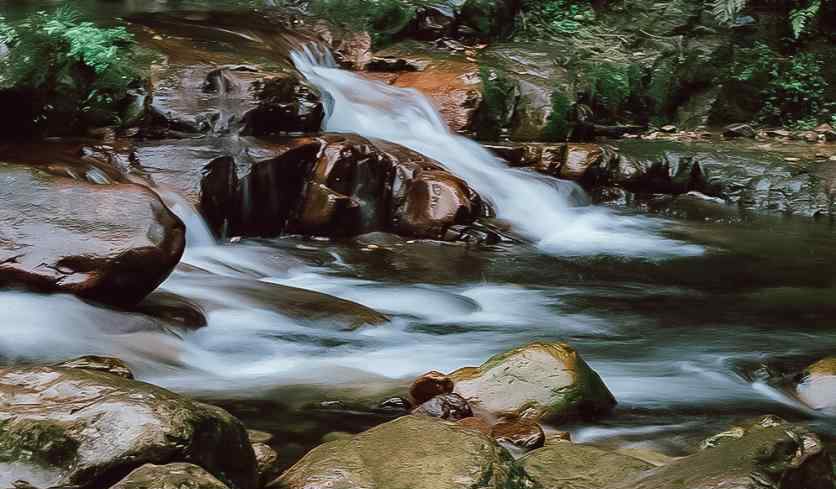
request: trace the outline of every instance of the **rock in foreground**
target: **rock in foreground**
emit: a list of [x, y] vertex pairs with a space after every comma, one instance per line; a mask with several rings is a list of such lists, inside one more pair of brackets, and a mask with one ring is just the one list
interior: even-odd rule
[[828, 357], [806, 368], [802, 375], [801, 381], [796, 388], [797, 395], [805, 404], [814, 409], [819, 410], [836, 412], [836, 357]]
[[129, 184], [98, 185], [48, 174], [33, 166], [0, 163], [0, 242], [0, 285], [38, 290], [70, 293], [101, 302], [120, 305], [136, 303], [158, 286], [178, 263], [185, 247], [185, 229], [183, 223], [169, 211], [154, 193], [142, 186]]
[[345, 440], [337, 440], [317, 447], [268, 487], [276, 489], [348, 489], [352, 488], [375, 489], [466, 489], [473, 488], [496, 489], [520, 489], [532, 487], [530, 481], [515, 465], [510, 455], [483, 434], [457, 425], [427, 417], [405, 416]]
[[450, 374], [455, 384], [454, 392], [466, 398], [476, 414], [499, 417], [560, 420], [570, 416], [593, 417], [607, 412], [615, 406], [616, 401], [596, 372], [589, 367], [575, 350], [565, 343], [534, 343], [494, 356], [478, 368], [464, 368]]
[[109, 374], [81, 368], [40, 367], [0, 369], [0, 487], [7, 487], [16, 481], [24, 481], [37, 487], [71, 486], [80, 488], [97, 487], [105, 482], [118, 480], [145, 463], [165, 464], [175, 462], [186, 462], [198, 465], [234, 489], [253, 489], [257, 487], [256, 461], [245, 430], [241, 423], [222, 409], [189, 400], [161, 388]]
[[147, 464], [131, 472], [127, 477], [116, 484], [110, 489], [168, 489], [172, 488], [183, 489], [230, 489], [226, 485], [200, 467], [195, 465], [184, 463], [174, 463], [166, 465], [159, 465]]

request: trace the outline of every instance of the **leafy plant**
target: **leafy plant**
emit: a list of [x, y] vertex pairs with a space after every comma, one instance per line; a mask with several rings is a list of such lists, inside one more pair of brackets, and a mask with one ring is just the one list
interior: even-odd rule
[[730, 25], [734, 24], [736, 20], [745, 7], [747, 6], [748, 0], [712, 0], [710, 7], [712, 15], [722, 24]]
[[483, 102], [477, 115], [477, 131], [479, 139], [494, 140], [499, 138], [502, 129], [510, 117], [511, 107], [515, 85], [502, 71], [481, 65], [480, 73], [483, 89]]
[[16, 24], [0, 22], [0, 39], [8, 48], [8, 54], [0, 60], [0, 89], [13, 90], [26, 94], [42, 104], [31, 117], [37, 122], [42, 122], [51, 116], [60, 113], [69, 117], [72, 125], [85, 113], [95, 117], [111, 111], [110, 119], [114, 119], [118, 103], [125, 99], [129, 89], [137, 85], [145, 75], [149, 59], [136, 48], [132, 35], [123, 27], [104, 28], [82, 20], [79, 13], [65, 5], [51, 12], [41, 11]]
[[[794, 0], [795, 6], [789, 12], [789, 25], [793, 38], [798, 39], [806, 32], [809, 31], [810, 27], [819, 15], [822, 9], [822, 3], [828, 0]], [[711, 0], [710, 9], [713, 16], [721, 23], [727, 25], [733, 25], [741, 13], [749, 4], [751, 0]]]
[[594, 62], [586, 65], [582, 71], [581, 80], [581, 86], [584, 87], [592, 104], [607, 111], [611, 114], [615, 114], [635, 95], [641, 90], [642, 71], [638, 66], [627, 63], [601, 62]]
[[815, 119], [826, 104], [825, 95], [828, 84], [822, 73], [823, 62], [813, 53], [799, 53], [790, 57], [783, 57], [764, 43], [757, 43], [753, 48], [741, 50], [732, 66], [731, 79], [761, 87], [761, 95], [764, 103], [757, 117], [765, 122], [781, 124], [790, 126]]
[[821, 9], [822, 4], [821, 0], [812, 0], [808, 6], [794, 9], [790, 12], [790, 23], [793, 36], [797, 39], [807, 30], [809, 26], [818, 15]]
[[544, 140], [549, 141], [561, 142], [566, 140], [569, 136], [570, 128], [569, 120], [571, 115], [572, 107], [572, 102], [559, 87], [553, 91], [551, 98], [552, 102], [552, 110], [548, 118], [546, 127], [544, 129], [542, 136]]
[[518, 22], [517, 31], [518, 37], [531, 37], [543, 32], [555, 35], [569, 35], [577, 33], [586, 25], [594, 21], [596, 17], [595, 12], [588, 0], [528, 0], [523, 3], [522, 9], [524, 13]]

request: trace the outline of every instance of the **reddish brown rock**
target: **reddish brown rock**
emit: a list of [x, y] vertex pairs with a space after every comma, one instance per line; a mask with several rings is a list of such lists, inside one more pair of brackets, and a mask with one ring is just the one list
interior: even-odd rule
[[456, 422], [458, 425], [465, 428], [474, 430], [482, 433], [486, 435], [491, 436], [492, 429], [492, 425], [487, 421], [483, 418], [474, 416], [462, 419]]
[[56, 364], [55, 368], [76, 368], [86, 370], [97, 371], [107, 373], [128, 379], [134, 379], [133, 373], [126, 363], [117, 358], [88, 355]]
[[0, 285], [69, 293], [105, 303], [124, 305], [137, 303], [161, 283], [179, 261], [185, 247], [185, 229], [183, 223], [167, 208], [156, 194], [142, 186], [130, 184], [98, 185], [82, 181], [52, 176], [41, 171], [35, 166], [0, 163], [0, 196], [4, 203], [0, 213]]
[[454, 386], [453, 381], [445, 374], [435, 371], [430, 371], [417, 378], [410, 387], [409, 394], [411, 400], [414, 405], [420, 405], [438, 395], [452, 393]]

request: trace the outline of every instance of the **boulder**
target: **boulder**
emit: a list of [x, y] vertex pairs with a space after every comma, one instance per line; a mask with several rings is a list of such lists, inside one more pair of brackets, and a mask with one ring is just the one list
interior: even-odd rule
[[49, 175], [36, 166], [0, 163], [0, 198], [5, 202], [0, 212], [0, 285], [45, 291], [71, 293], [93, 300], [110, 304], [127, 305], [136, 303], [157, 287], [169, 274], [179, 261], [185, 247], [185, 228], [182, 222], [167, 208], [156, 194], [142, 186], [130, 184], [100, 185]]
[[182, 489], [230, 489], [227, 485], [217, 479], [201, 467], [187, 463], [173, 463], [164, 465], [147, 464], [133, 471], [123, 479], [111, 487], [111, 489], [169, 489], [173, 488]]
[[477, 431], [461, 427], [455, 424], [423, 416], [404, 416], [348, 439], [329, 442], [314, 449], [267, 487], [277, 489], [347, 489], [351, 488], [378, 489], [463, 489], [467, 488], [502, 489], [520, 489], [532, 487], [525, 474], [516, 467], [511, 456], [491, 439]]
[[800, 400], [813, 409], [836, 413], [836, 356], [832, 356], [821, 360], [807, 367], [803, 372], [800, 381], [796, 387], [796, 393]]
[[6, 487], [15, 481], [25, 481], [37, 487], [70, 486], [81, 488], [99, 487], [106, 482], [118, 480], [145, 463], [159, 464], [186, 462], [198, 465], [234, 489], [253, 489], [257, 488], [256, 461], [245, 430], [240, 422], [222, 409], [190, 400], [158, 387], [101, 372], [78, 368], [34, 367], [0, 369], [0, 486]]
[[207, 172], [201, 200], [204, 214], [211, 216], [210, 222], [224, 226], [231, 235], [254, 236], [274, 236], [285, 233], [338, 237], [359, 235], [377, 231], [392, 232], [412, 237], [442, 239], [447, 229], [456, 224], [471, 224], [475, 218], [486, 213], [486, 207], [476, 193], [464, 182], [451, 174], [438, 163], [399, 145], [352, 135], [326, 134], [318, 137], [299, 139], [277, 157], [262, 160], [252, 166], [249, 174], [237, 181], [228, 161], [215, 160]]
[[414, 405], [420, 405], [438, 395], [451, 393], [453, 390], [453, 382], [449, 377], [442, 373], [435, 371], [430, 371], [417, 378], [412, 384], [409, 391], [410, 399]]
[[572, 416], [593, 417], [607, 413], [615, 406], [616, 401], [597, 373], [593, 371], [572, 347], [564, 343], [545, 343], [537, 342], [494, 356], [479, 367], [464, 368], [449, 374], [455, 385], [454, 392], [467, 399], [475, 413], [499, 417], [523, 418], [533, 421], [541, 419], [560, 421]]
[[434, 417], [452, 421], [456, 421], [473, 416], [472, 411], [467, 401], [458, 394], [451, 393], [438, 395], [423, 403], [414, 410], [412, 414]]
[[320, 129], [324, 116], [324, 108], [317, 91], [294, 75], [285, 74], [260, 81], [254, 85], [252, 89], [255, 94], [257, 106], [244, 115], [244, 133], [256, 136], [264, 136], [289, 132], [315, 132]]
[[[520, 465], [541, 487], [551, 489], [611, 489], [653, 467], [651, 464], [629, 456], [607, 451], [591, 446], [577, 445], [567, 441], [554, 443], [530, 452], [519, 460]], [[693, 489], [692, 486], [685, 485], [681, 488]]]
[[780, 489], [831, 489], [834, 483], [833, 464], [819, 437], [803, 427], [792, 425], [773, 417], [766, 417], [764, 421], [747, 428], [740, 437], [728, 437], [712, 447], [645, 473], [633, 480], [614, 486], [623, 489], [672, 489], [686, 487], [690, 489], [711, 489], [722, 487], [749, 489], [759, 489], [765, 487]]

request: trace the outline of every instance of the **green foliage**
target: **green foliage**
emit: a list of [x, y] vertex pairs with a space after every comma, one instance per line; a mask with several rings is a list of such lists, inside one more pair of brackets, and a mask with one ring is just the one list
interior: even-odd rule
[[569, 120], [571, 115], [572, 107], [572, 102], [559, 87], [553, 91], [551, 98], [552, 102], [552, 111], [548, 118], [547, 124], [543, 132], [542, 136], [544, 140], [549, 141], [561, 142], [566, 140], [569, 136], [570, 128]]
[[822, 73], [823, 62], [813, 53], [802, 53], [786, 58], [762, 43], [757, 43], [753, 48], [740, 50], [732, 66], [731, 78], [739, 82], [752, 84], [761, 88], [763, 105], [758, 117], [762, 121], [775, 124], [794, 125], [806, 120], [816, 119], [819, 113], [826, 105], [825, 95], [828, 84]]
[[535, 37], [542, 34], [561, 35], [570, 35], [578, 32], [585, 26], [595, 21], [595, 13], [588, 0], [525, 0], [522, 7], [523, 13], [517, 25], [517, 37]]
[[712, 0], [710, 7], [712, 15], [721, 23], [726, 25], [730, 25], [734, 24], [737, 18], [748, 3], [748, 0]]
[[479, 68], [483, 89], [483, 102], [478, 115], [477, 126], [477, 134], [480, 139], [491, 140], [498, 139], [511, 111], [510, 107], [516, 85], [502, 71], [484, 66]]
[[627, 63], [599, 62], [588, 63], [583, 69], [581, 77], [581, 85], [585, 90], [593, 106], [604, 109], [611, 114], [617, 113], [630, 99], [641, 91], [641, 81], [642, 75], [641, 68], [636, 65]]
[[424, 0], [311, 0], [310, 5], [310, 11], [314, 16], [325, 19], [336, 25], [340, 25], [353, 30], [370, 32], [376, 45], [384, 43], [403, 30], [415, 19], [418, 7], [442, 3]]
[[805, 32], [817, 17], [821, 9], [822, 4], [821, 0], [813, 0], [805, 7], [801, 7], [794, 9], [790, 12], [790, 24], [793, 37], [797, 39]]
[[31, 116], [39, 120], [47, 119], [51, 113], [98, 114], [111, 110], [126, 97], [127, 91], [144, 77], [149, 60], [136, 49], [132, 35], [123, 27], [103, 28], [82, 20], [77, 12], [68, 7], [61, 7], [52, 12], [41, 11], [16, 24], [0, 22], [0, 35], [10, 51], [0, 62], [0, 89], [14, 90], [29, 94], [43, 102], [42, 111]]

